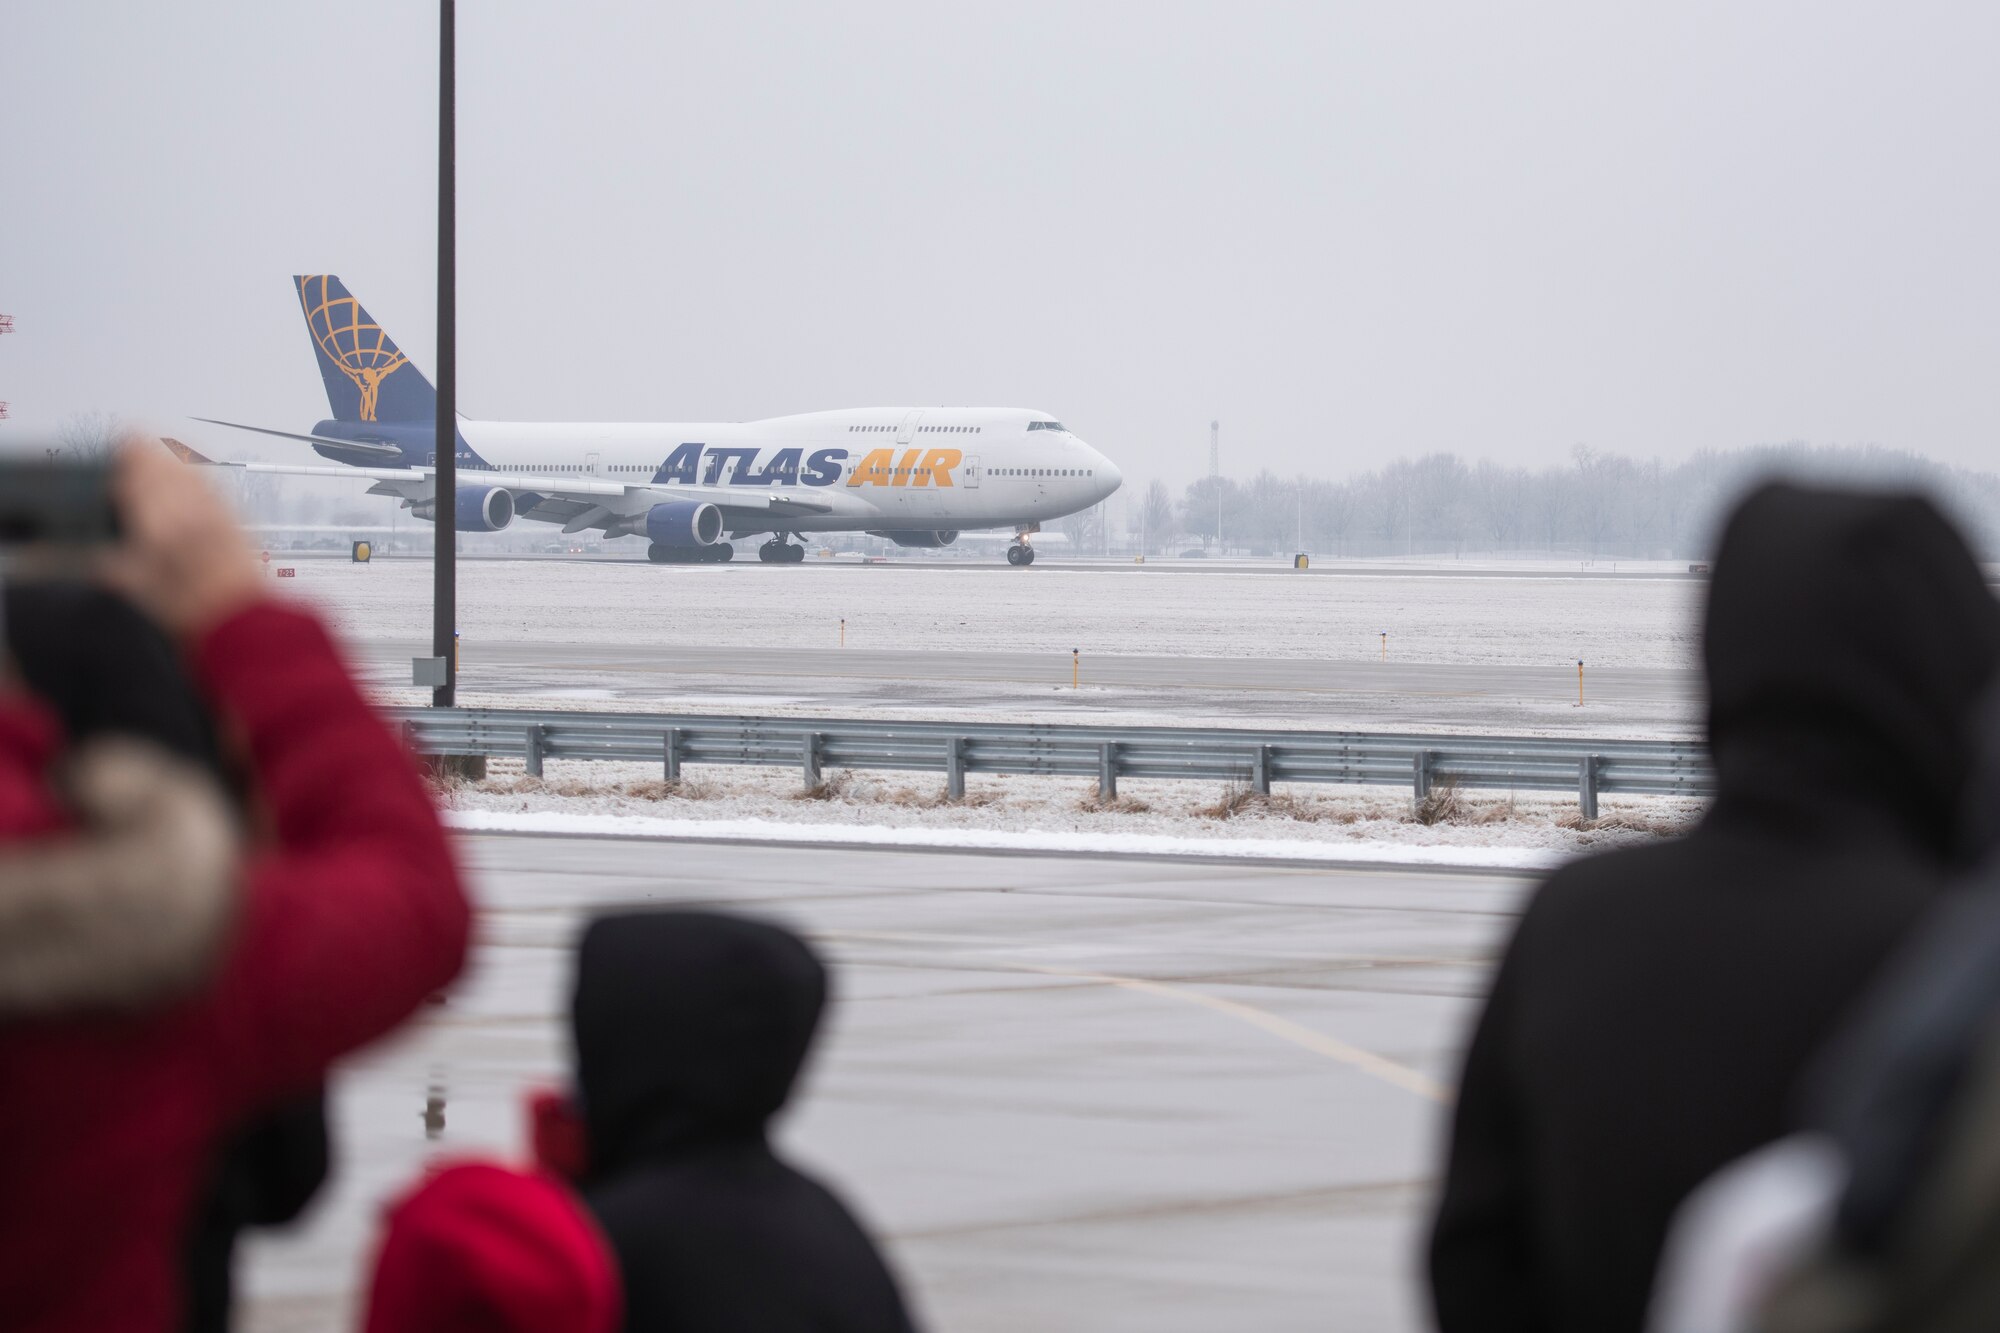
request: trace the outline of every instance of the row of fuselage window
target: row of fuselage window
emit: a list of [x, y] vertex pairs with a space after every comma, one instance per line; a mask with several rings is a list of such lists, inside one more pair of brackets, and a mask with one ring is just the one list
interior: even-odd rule
[[[576, 477], [594, 475], [587, 467], [574, 464], [559, 465], [520, 465], [496, 470], [541, 474], [563, 475]], [[655, 475], [659, 469], [655, 465], [606, 465], [601, 470], [606, 473]]]
[[[981, 433], [984, 428], [977, 426], [920, 426], [915, 428], [918, 433]], [[889, 425], [877, 426], [853, 425], [848, 428], [850, 433], [868, 433], [891, 432], [897, 430], [897, 426]]]
[[[987, 470], [987, 476], [1046, 477], [1094, 476], [1094, 469], [996, 468]], [[592, 475], [574, 465], [522, 465], [515, 470], [528, 473], [579, 476]], [[647, 465], [608, 465], [603, 470], [608, 473], [654, 475], [658, 469]], [[913, 469], [877, 469], [872, 472], [879, 474], [891, 472], [913, 475], [929, 476], [930, 472]]]

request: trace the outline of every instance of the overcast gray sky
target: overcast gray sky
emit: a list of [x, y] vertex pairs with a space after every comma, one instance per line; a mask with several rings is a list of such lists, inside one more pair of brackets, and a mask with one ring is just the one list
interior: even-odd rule
[[[1892, 445], [1979, 467], [1996, 463], [2000, 365], [2000, 7], [1983, 3], [1123, 4], [1077, 2], [661, 5], [468, 1], [460, 14], [461, 405], [470, 416], [532, 419], [736, 419], [867, 403], [987, 403], [1051, 410], [1141, 478], [1184, 480], [1205, 468], [1209, 418], [1224, 421], [1225, 468], [1344, 473], [1435, 448], [1522, 462], [1560, 460], [1576, 442], [1650, 455], [1791, 439]], [[20, 438], [87, 407], [148, 419], [224, 447], [248, 442], [179, 421], [188, 412], [302, 428], [327, 412], [287, 275], [337, 271], [426, 371], [431, 365], [435, 12], [425, 3], [134, 3], [10, 4], [0, 16], [0, 305], [19, 325], [0, 345], [1, 436]]]

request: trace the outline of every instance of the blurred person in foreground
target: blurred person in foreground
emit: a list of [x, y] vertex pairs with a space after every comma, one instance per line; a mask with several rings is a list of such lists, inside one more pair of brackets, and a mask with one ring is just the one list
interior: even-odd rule
[[1966, 856], [1974, 867], [1908, 936], [1799, 1084], [1797, 1131], [1726, 1166], [1691, 1195], [1676, 1215], [1654, 1293], [1651, 1333], [1980, 1333], [2000, 1327], [2000, 945], [2000, 690], [1984, 707], [1982, 763], [1961, 824]]
[[[647, 911], [601, 917], [589, 924], [579, 949], [572, 1012], [574, 1097], [542, 1096], [535, 1107], [535, 1169], [522, 1171], [475, 1163], [452, 1167], [419, 1186], [393, 1211], [377, 1263], [366, 1333], [411, 1333], [437, 1327], [488, 1333], [531, 1328], [590, 1333], [623, 1304], [623, 1327], [633, 1333], [723, 1333], [909, 1333], [913, 1326], [894, 1279], [865, 1231], [835, 1194], [779, 1157], [769, 1141], [769, 1122], [787, 1102], [826, 1005], [827, 971], [804, 940], [775, 925], [707, 911]], [[552, 1181], [570, 1181], [574, 1210], [550, 1193]]]
[[1467, 1054], [1429, 1258], [1434, 1311], [1443, 1332], [1529, 1329], [1621, 1333], [1642, 1328], [1663, 1240], [1676, 1205], [1714, 1169], [1788, 1131], [1794, 1083], [1839, 1019], [1954, 874], [1958, 816], [1975, 763], [1974, 712], [2000, 661], [2000, 612], [1960, 537], [1926, 500], [1766, 485], [1747, 497], [1728, 521], [1715, 565], [1705, 628], [1709, 744], [1719, 783], [1717, 801], [1692, 833], [1667, 844], [1590, 856], [1556, 872], [1535, 893], [1505, 953]]
[[[0, 862], [0, 969], [19, 982], [31, 975], [19, 966], [72, 958], [67, 991], [44, 978], [36, 987], [41, 1013], [102, 1000], [101, 986], [117, 986], [134, 1007], [181, 984], [173, 969], [202, 969], [233, 894], [236, 863], [255, 811], [244, 775], [226, 752], [172, 638], [122, 596], [62, 567], [0, 585], [0, 645], [28, 693], [51, 714], [64, 735], [66, 783], [78, 820], [75, 836], [39, 855], [17, 855]], [[185, 1333], [221, 1333], [231, 1325], [235, 1239], [244, 1228], [284, 1225], [300, 1216], [328, 1173], [331, 1149], [321, 1088], [244, 1122], [216, 1152], [185, 1249]], [[104, 802], [105, 779], [114, 774], [125, 804]], [[121, 931], [123, 947], [103, 933]], [[23, 930], [29, 911], [39, 924]]]
[[[155, 448], [132, 447], [119, 460], [115, 489], [126, 538], [107, 558], [106, 577], [171, 633], [211, 713], [242, 752], [259, 828], [239, 838], [216, 783], [160, 754], [93, 779], [87, 748], [68, 746], [54, 710], [9, 672], [0, 694], [0, 1033], [0, 1327], [16, 1330], [175, 1328], [186, 1316], [185, 1251], [220, 1148], [236, 1127], [316, 1086], [332, 1060], [393, 1028], [461, 966], [470, 918], [448, 845], [415, 766], [362, 700], [316, 620], [267, 600], [242, 536], [203, 479]], [[8, 894], [44, 895], [44, 911], [8, 912]], [[122, 783], [125, 814], [93, 781]], [[153, 838], [139, 836], [139, 811], [151, 809]]]

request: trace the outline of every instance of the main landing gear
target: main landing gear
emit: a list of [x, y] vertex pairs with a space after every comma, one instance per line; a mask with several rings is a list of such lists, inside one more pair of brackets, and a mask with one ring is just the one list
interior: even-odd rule
[[1021, 566], [1031, 565], [1035, 558], [1035, 549], [1024, 541], [1018, 541], [1007, 549], [1007, 560], [1010, 565]]
[[803, 563], [807, 554], [804, 546], [791, 543], [786, 536], [778, 534], [759, 547], [759, 559], [766, 563]]
[[653, 563], [673, 564], [724, 563], [733, 559], [734, 549], [728, 542], [722, 542], [711, 545], [691, 547], [669, 546], [656, 543], [649, 546], [648, 557]]

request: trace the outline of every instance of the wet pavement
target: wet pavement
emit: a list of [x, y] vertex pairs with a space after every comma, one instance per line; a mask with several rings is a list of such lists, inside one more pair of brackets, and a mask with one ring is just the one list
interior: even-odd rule
[[[462, 657], [461, 690], [520, 706], [578, 700], [593, 706], [752, 712], [773, 708], [867, 715], [894, 709], [934, 717], [968, 715], [991, 721], [1035, 720], [1187, 725], [1210, 721], [1236, 725], [1415, 731], [1448, 729], [1549, 734], [1693, 736], [1704, 696], [1698, 672], [1665, 668], [1591, 668], [1581, 706], [1575, 665], [1367, 662], [1244, 657], [1092, 656], [1077, 668], [1068, 654], [817, 649], [767, 650], [729, 647], [510, 642], [480, 645]], [[411, 658], [430, 653], [422, 640], [362, 641], [351, 650], [368, 683], [379, 692], [409, 687]]]
[[346, 1329], [381, 1200], [435, 1156], [520, 1149], [522, 1092], [560, 1077], [569, 945], [589, 909], [646, 902], [709, 905], [768, 914], [812, 935], [836, 966], [836, 1009], [781, 1141], [798, 1162], [833, 1183], [880, 1232], [928, 1328], [953, 1330], [1421, 1328], [1413, 1260], [1462, 1025], [1525, 886], [1486, 875], [1371, 871], [493, 836], [467, 842], [485, 910], [473, 973], [411, 1032], [353, 1062], [335, 1098], [342, 1176], [301, 1232], [247, 1246], [245, 1329]]

